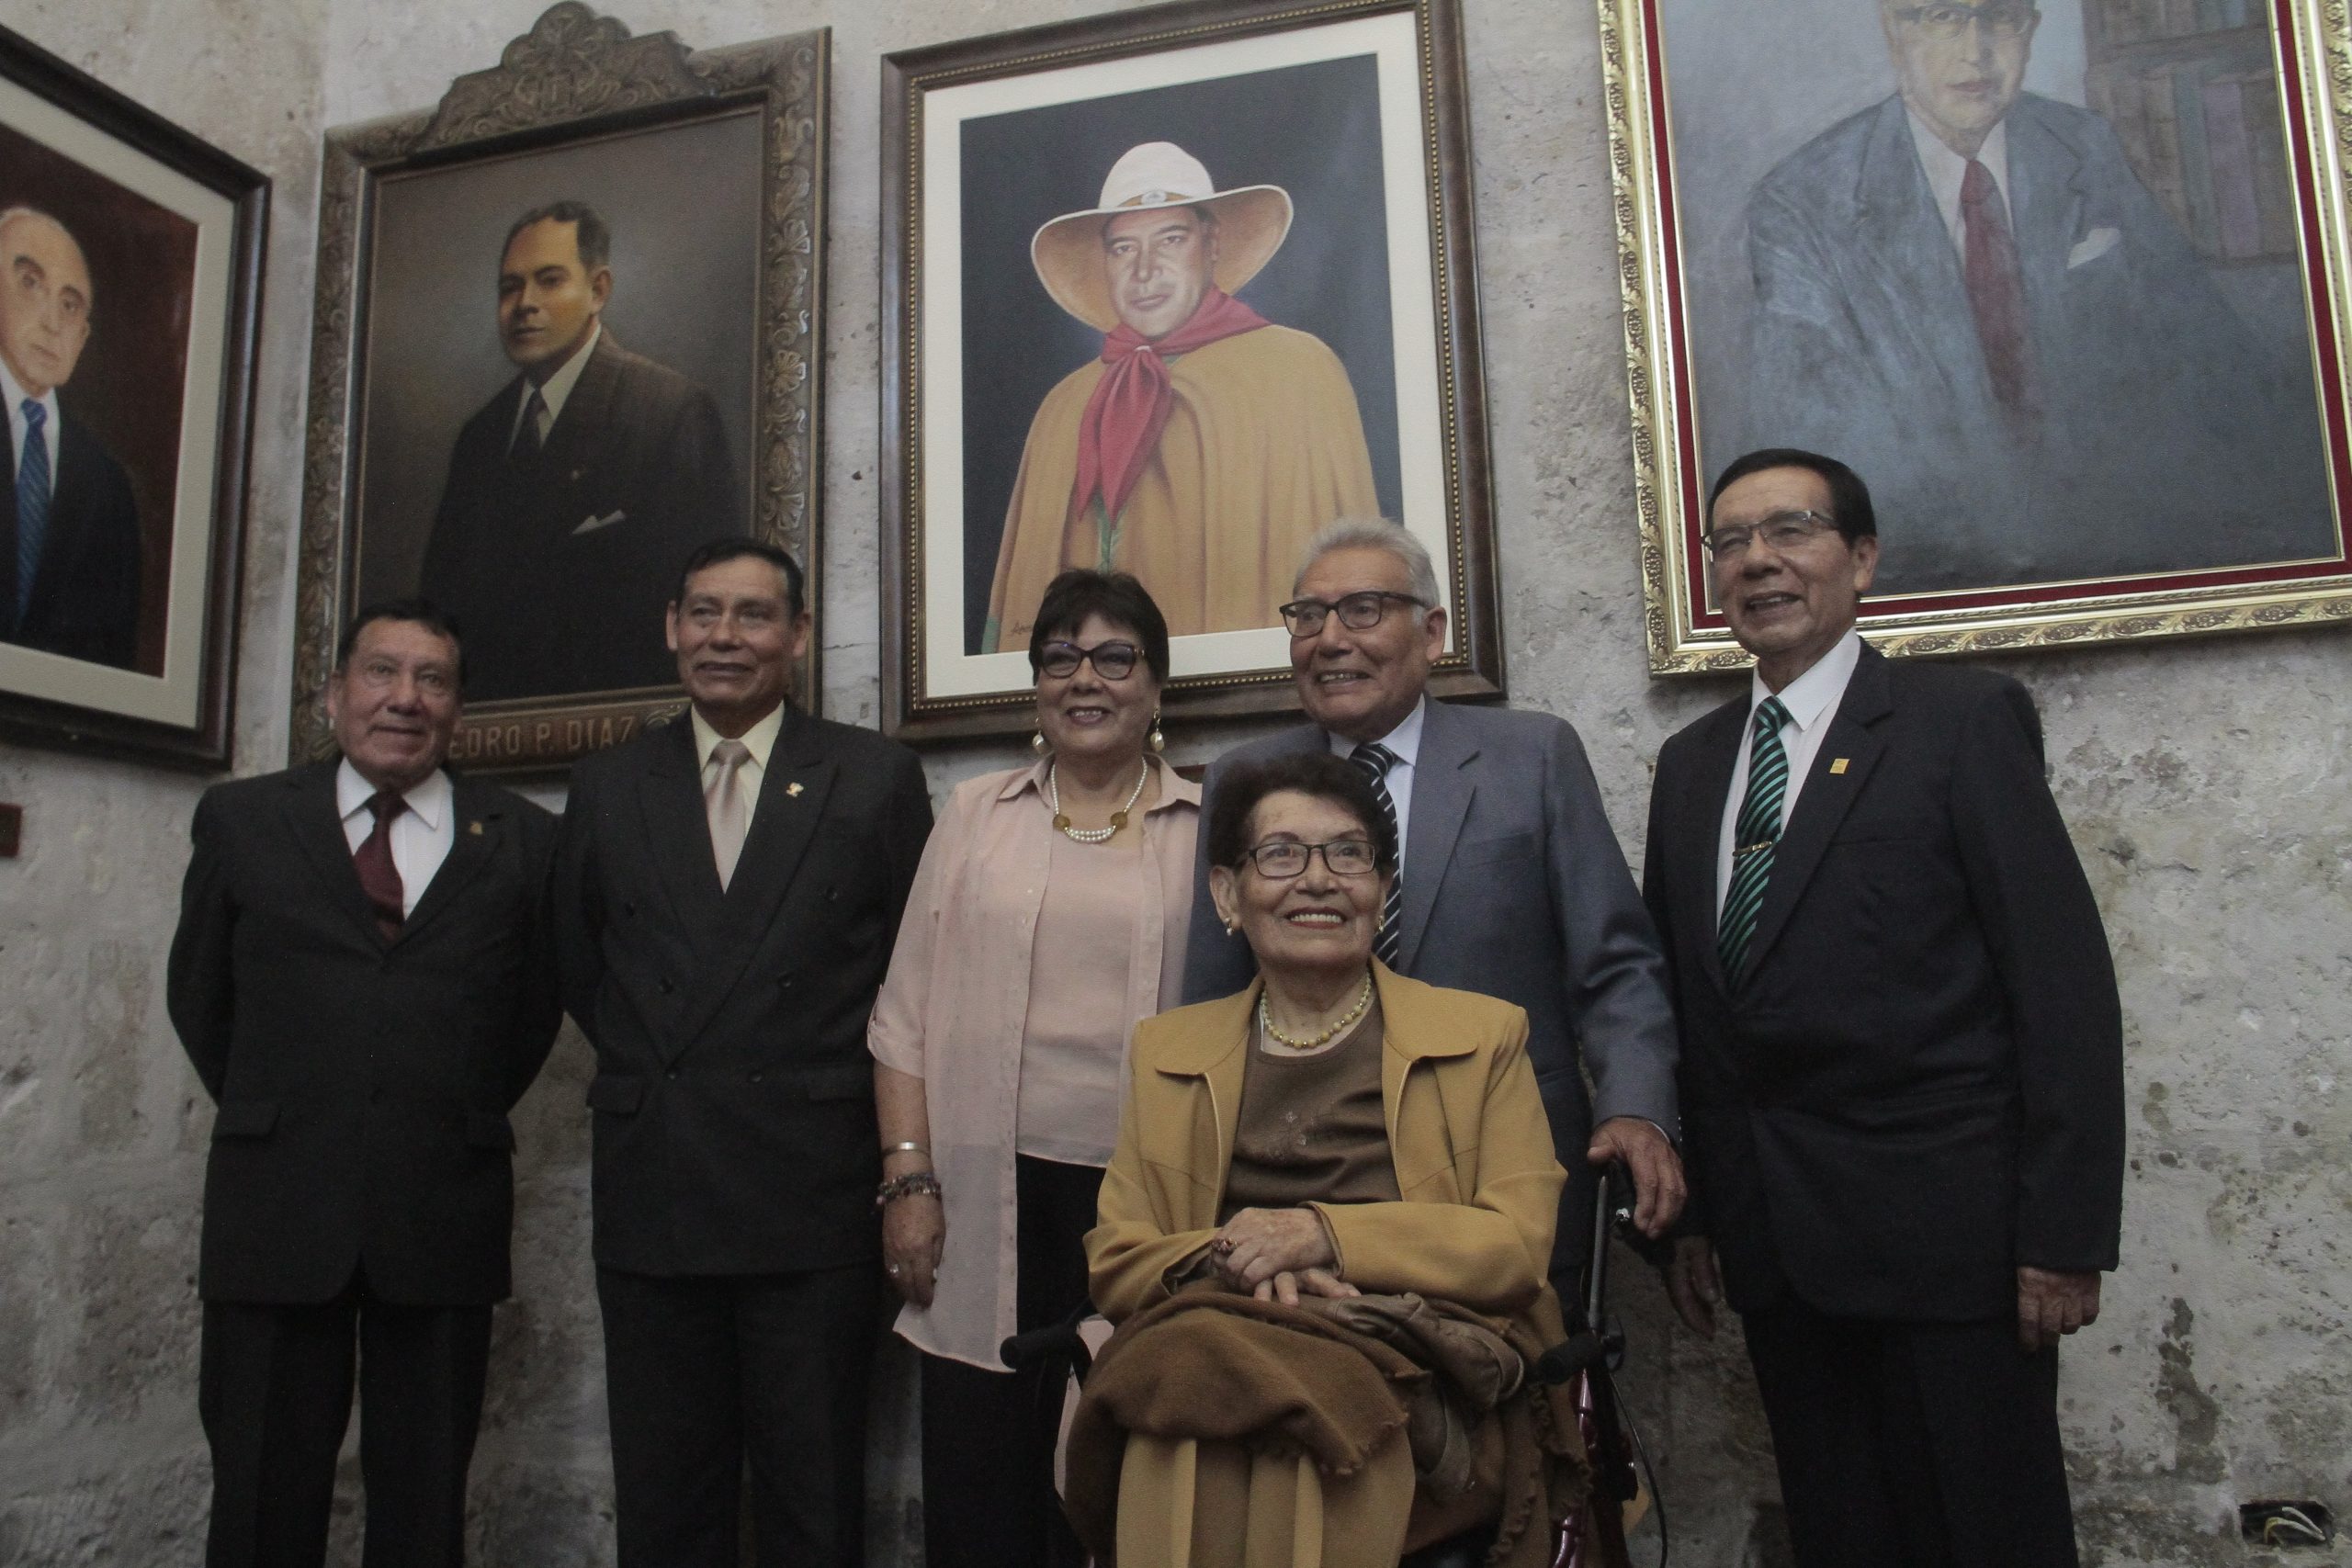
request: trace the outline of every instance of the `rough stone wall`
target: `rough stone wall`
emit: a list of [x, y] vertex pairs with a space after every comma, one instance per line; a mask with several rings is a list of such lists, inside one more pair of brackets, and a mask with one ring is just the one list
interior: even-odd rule
[[[2127, 1006], [2132, 1159], [2123, 1263], [2101, 1323], [2069, 1345], [2062, 1390], [2087, 1562], [2104, 1567], [2352, 1562], [2352, 1554], [2252, 1552], [2233, 1540], [2237, 1500], [2306, 1495], [2352, 1509], [2352, 813], [2343, 773], [2352, 647], [2341, 635], [2258, 637], [2010, 660], [2042, 705], [2057, 791], [2108, 916]], [[194, 1411], [196, 1201], [210, 1115], [162, 1015], [162, 962], [198, 780], [5, 746], [0, 796], [28, 805], [25, 856], [0, 870], [0, 1565], [197, 1562], [207, 1471]], [[1649, 761], [1661, 739], [1733, 688], [1652, 682], [1643, 658], [1595, 22], [1584, 0], [1465, 0], [1504, 600], [1513, 701], [1565, 714], [1584, 733], [1618, 829], [1637, 861]], [[275, 194], [239, 694], [239, 771], [281, 761], [319, 133], [324, 126], [422, 107], [530, 25], [542, 0], [0, 0], [0, 20], [273, 175]], [[1100, 10], [1099, 0], [611, 0], [635, 30], [671, 28], [699, 48], [829, 23], [835, 30], [826, 519], [828, 712], [868, 724], [876, 717], [878, 57], [885, 51]], [[610, 1562], [609, 1472], [586, 1235], [584, 1050], [571, 1033], [522, 1110], [517, 1299], [499, 1311], [493, 1388], [475, 1475], [477, 1561], [495, 1567]], [[1627, 1270], [1620, 1292], [1635, 1344], [1631, 1382], [1673, 1508], [1676, 1561], [1708, 1565], [1776, 1564], [1770, 1448], [1733, 1337], [1707, 1345], [1675, 1326], [1653, 1283]], [[876, 1436], [876, 1563], [912, 1563], [904, 1366], [893, 1360]], [[1008, 760], [1010, 748], [964, 747], [930, 759], [935, 787]], [[1245, 730], [1227, 726], [1171, 738], [1179, 761], [1204, 760]], [[356, 1562], [356, 1475], [346, 1475], [334, 1560]]]

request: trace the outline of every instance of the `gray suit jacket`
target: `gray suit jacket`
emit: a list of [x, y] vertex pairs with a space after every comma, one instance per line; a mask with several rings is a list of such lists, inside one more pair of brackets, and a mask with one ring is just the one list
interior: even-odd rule
[[1852, 116], [1802, 146], [1758, 182], [1747, 210], [1747, 244], [1757, 294], [1745, 427], [1729, 452], [1785, 445], [1833, 454], [1864, 474], [1883, 521], [1905, 538], [1878, 573], [1879, 593], [2292, 558], [2331, 549], [2333, 522], [2307, 367], [2270, 363], [2177, 225], [2140, 183], [2107, 122], [2080, 107], [2023, 94], [2006, 117], [2008, 204], [2026, 303], [2033, 412], [2020, 421], [2006, 415], [1991, 392], [1958, 254], [1935, 204], [1899, 96]]
[[[1430, 703], [1416, 761], [1405, 860], [1399, 971], [1433, 985], [1485, 993], [1519, 1004], [1530, 1016], [1529, 1050], [1562, 1164], [1569, 1170], [1553, 1268], [1562, 1274], [1579, 1265], [1587, 1246], [1592, 1179], [1583, 1156], [1593, 1122], [1625, 1115], [1649, 1120], [1677, 1137], [1676, 1037], [1659, 944], [1606, 816], [1582, 745], [1570, 725], [1548, 714]], [[1235, 993], [1250, 983], [1255, 964], [1245, 943], [1223, 931], [1209, 895], [1204, 831], [1183, 985], [1187, 1003]], [[1305, 724], [1238, 748], [1212, 767], [1203, 798], [1205, 819], [1223, 775], [1236, 763], [1325, 747], [1323, 730]], [[1588, 1096], [1579, 1053], [1594, 1087]]]

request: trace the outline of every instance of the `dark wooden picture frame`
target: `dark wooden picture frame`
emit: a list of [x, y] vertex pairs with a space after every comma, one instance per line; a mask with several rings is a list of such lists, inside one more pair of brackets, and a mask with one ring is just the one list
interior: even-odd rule
[[[571, 491], [559, 468], [521, 492], [551, 514], [573, 495], [592, 514], [554, 518], [559, 533], [624, 541], [632, 525], [649, 532], [582, 570], [556, 564], [581, 541], [550, 535], [544, 567], [458, 577], [472, 620], [555, 618], [545, 654], [584, 672], [604, 627], [632, 639], [632, 678], [486, 682], [473, 649], [514, 646], [502, 624], [468, 632], [471, 679], [498, 695], [470, 695], [450, 757], [474, 772], [553, 773], [680, 706], [684, 699], [656, 640], [670, 573], [704, 538], [743, 531], [788, 549], [804, 566], [808, 604], [820, 625], [792, 697], [811, 712], [821, 691], [821, 372], [830, 33], [823, 29], [697, 52], [666, 31], [639, 36], [575, 0], [561, 0], [504, 50], [499, 66], [458, 78], [435, 109], [330, 131], [323, 176], [290, 751], [300, 761], [331, 748], [322, 697], [342, 626], [364, 602], [416, 592], [459, 473], [470, 473], [469, 440], [516, 385], [493, 324], [500, 248], [513, 220], [560, 199], [589, 199], [611, 228], [611, 295], [579, 387], [624, 337], [634, 379], [610, 378], [609, 425], [575, 424]], [[604, 476], [626, 472], [631, 495], [663, 497], [684, 451], [722, 456], [694, 476], [724, 507], [678, 506], [658, 520], [594, 495]], [[511, 514], [485, 507], [468, 520], [546, 524], [518, 504]], [[552, 586], [582, 581], [608, 589], [622, 606]], [[567, 440], [560, 412], [546, 441], [550, 460]], [[696, 444], [667, 433], [711, 431], [722, 438]]]
[[[0, 29], [0, 216], [28, 209], [31, 225], [74, 259], [38, 284], [60, 299], [79, 296], [80, 346], [49, 366], [58, 422], [41, 438], [51, 479], [36, 575], [20, 586], [13, 560], [4, 578], [24, 599], [0, 608], [0, 734], [34, 744], [214, 771], [230, 764], [241, 567], [269, 184], [263, 175], [6, 29]], [[17, 546], [14, 433], [7, 442], [6, 547]], [[87, 293], [71, 286], [78, 264]]]
[[[1030, 722], [1025, 631], [987, 612], [1008, 596], [1011, 569], [988, 570], [1017, 519], [1022, 434], [1056, 382], [1093, 357], [1103, 331], [1050, 298], [1028, 247], [1039, 225], [1096, 207], [1098, 186], [1124, 152], [1158, 140], [1186, 148], [1223, 193], [1275, 186], [1295, 215], [1271, 260], [1229, 291], [1273, 322], [1329, 344], [1353, 389], [1373, 472], [1374, 509], [1397, 518], [1430, 545], [1450, 615], [1449, 648], [1431, 676], [1441, 695], [1499, 697], [1504, 690], [1477, 296], [1462, 12], [1458, 0], [1347, 0], [1306, 8], [1274, 0], [1192, 0], [888, 55], [883, 72], [882, 679], [885, 731], [912, 740], [1020, 733]], [[1166, 707], [1182, 717], [1280, 711], [1295, 702], [1276, 605], [1287, 593], [1295, 546], [1286, 539], [1257, 570], [1246, 604], [1219, 625], [1193, 586], [1154, 585], [1175, 635]], [[1282, 519], [1302, 538], [1332, 516]]]

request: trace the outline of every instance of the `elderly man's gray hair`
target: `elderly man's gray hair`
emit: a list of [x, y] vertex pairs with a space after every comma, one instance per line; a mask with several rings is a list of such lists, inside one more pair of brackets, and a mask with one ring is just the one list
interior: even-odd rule
[[1403, 561], [1408, 571], [1412, 594], [1431, 608], [1442, 604], [1432, 558], [1421, 542], [1400, 525], [1385, 518], [1340, 518], [1325, 526], [1311, 539], [1294, 581], [1293, 592], [1296, 594], [1307, 571], [1326, 554], [1343, 548], [1374, 548], [1385, 550]]

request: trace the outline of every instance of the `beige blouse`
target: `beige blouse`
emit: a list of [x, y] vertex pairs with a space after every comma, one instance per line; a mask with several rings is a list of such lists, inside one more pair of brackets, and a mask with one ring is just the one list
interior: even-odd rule
[[[1073, 1063], [1071, 1024], [1102, 1000], [1115, 1004], [1101, 1016], [1115, 1030], [1116, 1057], [1100, 1126], [1091, 1125], [1082, 1091], [1051, 1112], [1056, 1157], [1102, 1159], [1114, 1145], [1126, 1044], [1136, 1021], [1176, 1005], [1181, 991], [1201, 792], [1161, 763], [1158, 801], [1142, 816], [1140, 846], [1080, 846], [1056, 832], [1042, 797], [1045, 763], [969, 779], [955, 789], [927, 844], [869, 1028], [868, 1047], [878, 1063], [925, 1080], [932, 1159], [942, 1182], [947, 1236], [932, 1307], [904, 1306], [897, 1330], [923, 1351], [1002, 1371], [996, 1348], [1015, 1330], [1015, 1148], [1047, 1154], [1045, 1124], [1022, 1126], [1024, 1109], [1036, 1120], [1055, 1096], [1023, 1095], [1025, 1047], [1041, 1016], [1057, 1035], [1039, 1063], [1061, 1078]], [[1139, 891], [1125, 905], [1125, 942], [1066, 970], [1050, 962], [1068, 893], [1092, 902], [1080, 885], [1055, 889], [1055, 918], [1047, 919], [1047, 887], [1084, 853], [1082, 875], [1131, 874]], [[1124, 952], [1123, 973], [1104, 971]]]

